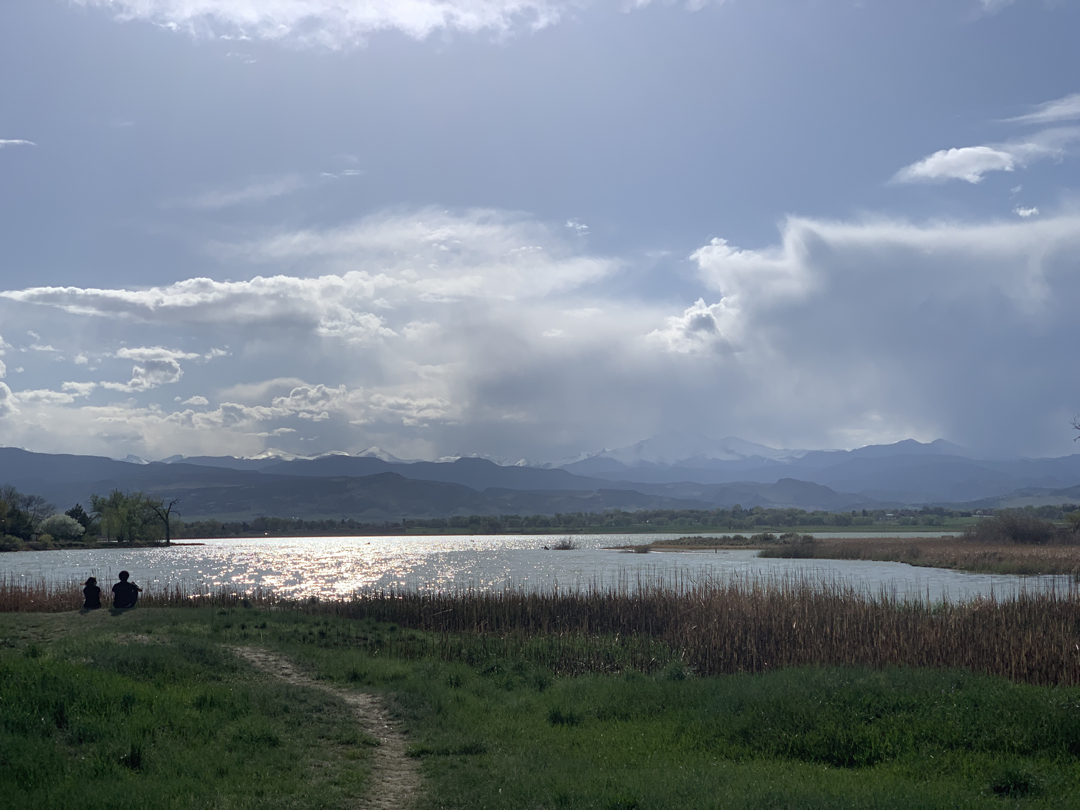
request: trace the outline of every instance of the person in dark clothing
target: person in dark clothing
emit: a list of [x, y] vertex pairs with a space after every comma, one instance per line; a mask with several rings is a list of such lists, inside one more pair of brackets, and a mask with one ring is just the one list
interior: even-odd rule
[[130, 574], [126, 571], [121, 571], [118, 576], [120, 581], [115, 584], [112, 588], [113, 596], [113, 609], [126, 609], [135, 607], [141, 588], [134, 584], [128, 581]]
[[101, 608], [100, 596], [101, 590], [95, 577], [89, 577], [86, 582], [83, 590], [84, 596], [84, 601], [83, 610], [93, 610]]

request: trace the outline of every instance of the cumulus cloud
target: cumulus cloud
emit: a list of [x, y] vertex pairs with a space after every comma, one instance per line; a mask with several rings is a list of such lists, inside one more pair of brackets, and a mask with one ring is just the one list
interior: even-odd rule
[[146, 360], [134, 365], [131, 378], [128, 383], [105, 382], [101, 383], [102, 387], [123, 392], [141, 392], [150, 390], [166, 384], [179, 382], [184, 372], [175, 360]]
[[12, 395], [15, 403], [21, 406], [36, 406], [45, 404], [58, 405], [67, 405], [73, 403], [76, 395], [66, 392], [59, 392], [47, 389], [34, 389], [16, 392]]
[[997, 171], [1011, 172], [1044, 158], [1059, 158], [1065, 155], [1069, 145], [1080, 138], [1080, 128], [1069, 128], [1047, 129], [1026, 139], [1001, 144], [956, 148], [941, 150], [920, 161], [903, 168], [893, 176], [893, 181], [901, 183], [926, 182], [935, 182], [958, 179], [974, 184], [980, 183], [986, 174]]
[[971, 183], [979, 183], [987, 172], [996, 171], [1013, 171], [1018, 163], [1016, 157], [1008, 151], [988, 146], [974, 146], [941, 150], [920, 161], [901, 169], [893, 178], [898, 182], [911, 182], [961, 179]]
[[682, 314], [669, 317], [664, 328], [655, 330], [649, 335], [649, 339], [672, 352], [684, 354], [705, 351], [723, 351], [731, 346], [725, 334], [727, 307], [723, 301], [709, 306], [703, 299], [699, 299]]
[[221, 352], [213, 351], [205, 355], [155, 346], [157, 347], [123, 347], [113, 355], [119, 359], [134, 360], [131, 379], [127, 383], [105, 382], [100, 383], [103, 388], [125, 392], [143, 392], [169, 384], [179, 382], [184, 373], [178, 361], [185, 360], [207, 360], [221, 355]]
[[139, 20], [198, 36], [234, 39], [254, 39], [283, 42], [298, 46], [340, 49], [361, 44], [370, 34], [385, 30], [395, 30], [421, 40], [440, 30], [474, 33], [488, 31], [504, 36], [521, 27], [535, 31], [557, 22], [567, 3], [547, 0], [389, 0], [380, 4], [361, 0], [277, 0], [271, 3], [260, 0], [71, 0], [79, 5], [111, 11], [122, 21]]
[[[341, 229], [310, 231], [229, 246], [231, 267], [283, 263], [312, 270], [311, 276], [269, 275], [232, 283], [201, 279], [148, 290], [41, 289], [6, 292], [7, 306], [52, 305], [50, 340], [61, 348], [64, 323], [75, 323], [78, 334], [130, 334], [125, 348], [85, 344], [103, 362], [130, 361], [132, 378], [103, 387], [128, 396], [104, 405], [89, 384], [53, 385], [69, 402], [35, 382], [32, 407], [6, 389], [0, 443], [154, 458], [180, 453], [257, 455], [273, 442], [290, 452], [359, 451], [376, 444], [400, 457], [425, 458], [480, 452], [553, 460], [594, 446], [629, 444], [673, 423], [783, 446], [824, 446], [941, 436], [975, 447], [1013, 445], [1018, 452], [1038, 452], [1057, 434], [1070, 447], [1068, 420], [1080, 400], [1080, 386], [1065, 373], [1080, 335], [1074, 313], [1080, 305], [1080, 215], [1034, 216], [979, 223], [788, 219], [775, 245], [746, 249], [717, 237], [691, 254], [701, 286], [689, 299], [617, 295], [600, 283], [619, 271], [619, 262], [589, 254], [561, 221], [549, 228], [508, 214], [422, 212], [372, 218]], [[377, 319], [378, 336], [358, 341], [333, 326], [356, 324], [366, 315]], [[213, 345], [229, 346], [230, 354], [208, 365]]]
[[1011, 122], [1034, 124], [1044, 124], [1076, 119], [1080, 119], [1080, 93], [1076, 93], [1038, 105], [1032, 112], [1008, 119]]
[[[703, 280], [720, 293], [721, 315], [701, 302], [669, 325], [672, 352], [692, 338], [690, 324], [700, 324], [702, 334], [735, 335], [736, 362], [768, 369], [778, 391], [797, 389], [801, 411], [830, 411], [832, 424], [872, 424], [874, 418], [977, 445], [1008, 443], [1002, 425], [1029, 435], [1063, 428], [1050, 424], [1061, 408], [1075, 408], [1080, 389], [1055, 370], [1080, 335], [1070, 313], [1080, 302], [1080, 275], [1076, 257], [1080, 242], [1080, 217], [1073, 215], [1017, 222], [914, 224], [894, 221], [830, 222], [793, 218], [785, 224], [781, 245], [760, 251], [735, 251], [724, 245], [711, 245], [694, 253]], [[1029, 392], [1039, 390], [1047, 405], [1032, 410]]]
[[63, 392], [68, 393], [76, 397], [87, 397], [97, 387], [97, 383], [93, 382], [73, 382], [69, 381], [62, 384], [61, 389]]
[[369, 392], [362, 388], [350, 389], [344, 385], [334, 387], [318, 384], [297, 386], [286, 395], [274, 398], [268, 409], [249, 409], [250, 413], [257, 414], [260, 419], [279, 418], [294, 415], [300, 418], [316, 421], [326, 421], [333, 414], [342, 416], [355, 425], [388, 422], [406, 426], [453, 421], [457, 412], [450, 402], [435, 397]]
[[296, 325], [316, 326], [322, 334], [340, 336], [359, 341], [371, 341], [395, 334], [383, 326], [382, 319], [368, 312], [357, 311], [377, 284], [366, 272], [350, 272], [341, 276], [331, 275], [310, 279], [287, 276], [257, 277], [243, 282], [221, 282], [206, 278], [188, 279], [171, 285], [140, 290], [48, 287], [0, 293], [11, 300], [56, 306], [72, 314], [127, 318], [136, 321], [176, 324], [258, 324], [280, 328]]
[[1014, 209], [1014, 211], [1017, 215], [1023, 218], [1027, 218], [1039, 215], [1040, 211], [1038, 207], [1023, 207], [1019, 206]]

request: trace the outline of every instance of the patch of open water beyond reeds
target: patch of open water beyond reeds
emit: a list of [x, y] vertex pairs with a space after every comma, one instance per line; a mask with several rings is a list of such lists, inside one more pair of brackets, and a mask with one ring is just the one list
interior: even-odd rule
[[1021, 590], [1068, 589], [1072, 582], [1066, 577], [1022, 577], [914, 567], [899, 563], [866, 561], [761, 559], [753, 549], [629, 554], [611, 548], [655, 542], [679, 535], [573, 535], [576, 550], [544, 550], [562, 538], [550, 535], [491, 535], [487, 536], [425, 536], [215, 539], [196, 545], [143, 549], [96, 549], [7, 553], [0, 557], [0, 575], [12, 582], [76, 583], [95, 575], [107, 588], [120, 570], [130, 570], [134, 581], [157, 589], [182, 586], [187, 593], [224, 587], [241, 591], [262, 588], [289, 598], [343, 598], [363, 589], [445, 590], [566, 589], [597, 586], [635, 589], [643, 583], [667, 585], [735, 577], [775, 581], [794, 578], [831, 584], [840, 583], [875, 594], [883, 592], [903, 598], [964, 601], [978, 597], [1009, 597]]

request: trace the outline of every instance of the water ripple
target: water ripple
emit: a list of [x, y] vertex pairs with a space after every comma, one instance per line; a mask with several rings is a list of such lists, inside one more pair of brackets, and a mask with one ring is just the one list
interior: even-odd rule
[[750, 550], [636, 554], [619, 553], [610, 547], [649, 543], [678, 535], [576, 535], [571, 539], [580, 547], [570, 551], [544, 550], [561, 538], [550, 535], [492, 535], [488, 536], [422, 536], [223, 539], [165, 549], [100, 549], [4, 553], [3, 570], [10, 576], [31, 581], [80, 582], [92, 574], [105, 583], [113, 581], [120, 570], [129, 570], [138, 584], [203, 590], [225, 585], [247, 591], [261, 586], [288, 597], [344, 598], [362, 589], [435, 589], [570, 588], [595, 584], [632, 584], [639, 581], [671, 581], [675, 578], [781, 577], [792, 576], [852, 584], [870, 591], [933, 599], [965, 600], [979, 596], [1008, 596], [1020, 590], [1064, 586], [1064, 578], [1003, 576], [914, 567], [893, 562], [760, 559]]

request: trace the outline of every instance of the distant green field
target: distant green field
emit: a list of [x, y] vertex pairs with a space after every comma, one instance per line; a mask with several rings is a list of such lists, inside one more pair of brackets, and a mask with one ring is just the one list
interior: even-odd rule
[[1080, 806], [1080, 687], [1035, 687], [956, 670], [807, 667], [753, 674], [699, 677], [682, 664], [677, 649], [654, 647], [645, 672], [602, 651], [625, 648], [624, 641], [585, 634], [577, 639], [583, 659], [601, 661], [606, 671], [559, 676], [522, 646], [489, 645], [477, 636], [435, 636], [385, 623], [252, 608], [141, 608], [125, 613], [0, 614], [0, 806], [27, 808], [116, 807], [351, 808], [364, 798], [373, 747], [355, 728], [341, 702], [320, 691], [277, 682], [253, 671], [228, 649], [234, 645], [263, 647], [287, 656], [323, 683], [384, 694], [402, 720], [427, 782], [418, 808], [837, 808], [979, 808]]

